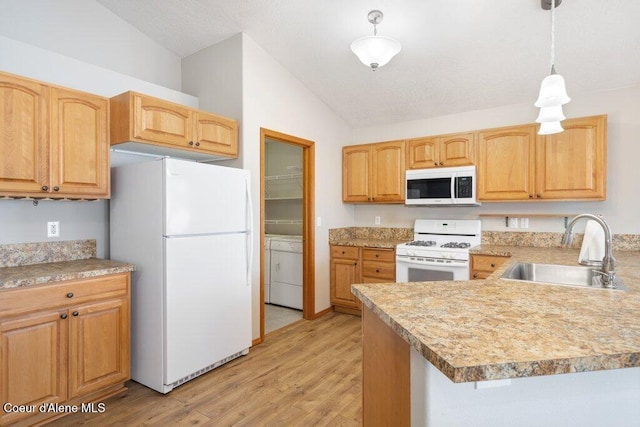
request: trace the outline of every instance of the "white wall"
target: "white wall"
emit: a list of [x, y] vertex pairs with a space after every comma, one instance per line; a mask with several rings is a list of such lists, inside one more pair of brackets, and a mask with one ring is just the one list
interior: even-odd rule
[[[156, 43], [94, 0], [1, 0], [0, 5], [0, 35], [33, 45], [95, 65], [180, 91], [181, 79], [181, 63], [179, 57]], [[47, 63], [40, 66], [48, 67]]]
[[[0, 70], [108, 97], [113, 96], [128, 90], [134, 90], [195, 107], [199, 106], [197, 98], [145, 81], [134, 78], [97, 66], [0, 35]], [[109, 257], [109, 202], [40, 201], [36, 207], [32, 201], [0, 199], [0, 244], [34, 242], [60, 240], [97, 239], [97, 257]], [[48, 239], [46, 235], [46, 221], [60, 221], [61, 237]], [[159, 61], [156, 66], [161, 67], [165, 65]]]
[[[614, 233], [640, 234], [640, 223], [637, 219], [640, 206], [637, 190], [640, 179], [640, 168], [636, 165], [640, 154], [638, 139], [640, 133], [640, 86], [575, 97], [564, 109], [566, 117], [571, 118], [602, 114], [608, 114], [608, 149], [607, 200], [602, 202], [551, 202], [529, 203], [484, 203], [481, 207], [467, 208], [409, 208], [402, 205], [355, 205], [355, 224], [361, 226], [373, 226], [375, 215], [382, 216], [381, 226], [412, 226], [414, 219], [443, 217], [459, 219], [475, 218], [479, 213], [514, 213], [518, 214], [551, 213], [574, 214], [587, 212], [602, 214], [611, 226]], [[354, 129], [354, 144], [441, 134], [495, 127], [532, 123], [537, 116], [538, 111], [531, 103], [527, 103], [434, 118], [382, 126]], [[529, 231], [564, 231], [563, 219], [558, 218], [531, 218]], [[503, 218], [483, 219], [483, 230], [506, 230]]]
[[[236, 85], [237, 81], [225, 76], [230, 67], [235, 71], [238, 60], [237, 52], [241, 52], [242, 85], [241, 92], [241, 166], [252, 171], [253, 204], [257, 207], [260, 202], [260, 127], [266, 128], [315, 142], [316, 173], [315, 214], [322, 218], [322, 225], [315, 228], [316, 276], [316, 312], [329, 307], [329, 269], [328, 228], [351, 225], [353, 207], [341, 204], [341, 146], [350, 143], [352, 136], [350, 127], [250, 38], [242, 34], [186, 58], [183, 62], [184, 86], [186, 91], [198, 95], [202, 106], [211, 105], [217, 113], [227, 107], [226, 113], [231, 115], [238, 106], [236, 98], [238, 91], [234, 90], [230, 94], [222, 85]], [[253, 313], [259, 313], [259, 263], [255, 262], [253, 272]], [[259, 337], [259, 316], [253, 317], [253, 336]], [[226, 106], [210, 98], [219, 97], [227, 91], [229, 97]], [[262, 246], [256, 233], [254, 258], [258, 259]], [[259, 215], [254, 217], [254, 230], [260, 230]], [[234, 65], [224, 64], [228, 57]]]

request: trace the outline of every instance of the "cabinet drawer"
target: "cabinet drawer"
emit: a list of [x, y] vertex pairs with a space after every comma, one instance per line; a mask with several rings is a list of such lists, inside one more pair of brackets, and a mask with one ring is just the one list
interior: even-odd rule
[[37, 310], [68, 306], [95, 300], [127, 295], [128, 289], [128, 273], [102, 276], [93, 278], [83, 279], [39, 286], [15, 288], [10, 290], [0, 291], [0, 318], [11, 316]]
[[[382, 262], [374, 261], [363, 261], [362, 268], [362, 272], [363, 278], [376, 278], [381, 279], [390, 280], [395, 282], [395, 263]], [[363, 280], [365, 282], [367, 281]]]
[[342, 258], [359, 259], [359, 248], [351, 246], [336, 246], [332, 245], [331, 248], [331, 254], [330, 254], [332, 258]]
[[390, 262], [395, 263], [395, 249], [382, 249], [364, 248], [363, 251], [363, 261], [371, 260], [372, 261], [377, 261]]
[[475, 271], [478, 270], [493, 272], [501, 265], [509, 259], [508, 257], [497, 256], [481, 255], [472, 255], [472, 265], [471, 269]]

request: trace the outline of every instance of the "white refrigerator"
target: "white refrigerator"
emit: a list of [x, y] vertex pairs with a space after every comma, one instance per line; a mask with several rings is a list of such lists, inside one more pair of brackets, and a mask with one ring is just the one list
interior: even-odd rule
[[131, 379], [166, 394], [175, 387], [228, 361], [247, 353], [252, 341], [251, 324], [251, 267], [252, 255], [251, 210], [249, 183], [249, 172], [245, 170], [166, 158], [112, 168], [112, 197], [110, 203], [110, 258], [135, 263], [136, 271], [132, 273], [131, 298]]

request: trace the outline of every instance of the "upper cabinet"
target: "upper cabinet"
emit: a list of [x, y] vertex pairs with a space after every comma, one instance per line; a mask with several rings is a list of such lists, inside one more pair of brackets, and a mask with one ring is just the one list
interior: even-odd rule
[[475, 132], [420, 138], [407, 140], [407, 169], [415, 169], [470, 165], [474, 164], [475, 142]]
[[543, 136], [537, 135], [537, 125], [526, 125], [482, 131], [478, 133], [478, 199], [484, 201], [537, 200], [604, 200], [606, 196], [606, 168], [607, 124], [605, 115], [563, 120], [564, 133]]
[[180, 153], [172, 153], [177, 156], [200, 159], [209, 158], [238, 158], [238, 126], [237, 121], [133, 92], [126, 92], [111, 99], [111, 144], [126, 148], [132, 143], [141, 143], [142, 151], [161, 154], [163, 147], [168, 154], [173, 152], [169, 150], [181, 150]]
[[381, 143], [343, 147], [343, 202], [352, 202], [399, 203], [404, 203], [405, 193], [405, 141], [392, 141]]
[[0, 72], [0, 118], [3, 130], [0, 134], [0, 195], [14, 197], [93, 199], [109, 197], [109, 165], [108, 124], [109, 118], [108, 99], [78, 91], [53, 86]]

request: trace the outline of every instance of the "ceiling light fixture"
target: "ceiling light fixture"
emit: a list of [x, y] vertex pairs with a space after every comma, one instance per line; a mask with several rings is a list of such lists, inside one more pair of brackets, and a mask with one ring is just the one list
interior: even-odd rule
[[400, 52], [401, 48], [401, 44], [393, 38], [382, 36], [378, 36], [376, 25], [380, 23], [383, 19], [383, 13], [378, 10], [371, 10], [368, 15], [368, 20], [374, 27], [374, 35], [362, 37], [354, 41], [351, 45], [351, 49], [363, 64], [370, 67], [374, 71], [379, 67], [383, 66], [389, 62], [392, 58]]
[[551, 73], [542, 81], [538, 98], [535, 103], [535, 107], [540, 107], [540, 112], [536, 121], [541, 124], [538, 134], [543, 135], [558, 133], [564, 130], [560, 123], [565, 117], [562, 110], [562, 106], [571, 100], [567, 94], [564, 79], [564, 78], [555, 72], [555, 33], [554, 29], [555, 21], [555, 10], [560, 4], [562, 0], [541, 0], [541, 7], [545, 10], [551, 10]]

